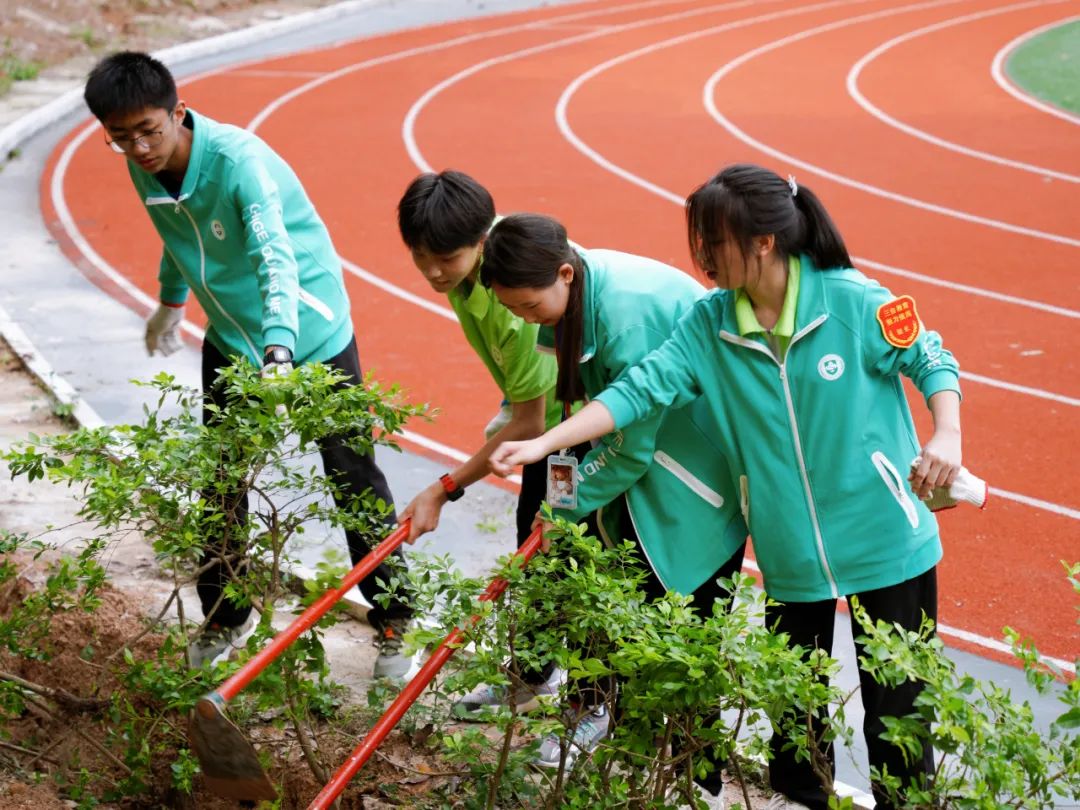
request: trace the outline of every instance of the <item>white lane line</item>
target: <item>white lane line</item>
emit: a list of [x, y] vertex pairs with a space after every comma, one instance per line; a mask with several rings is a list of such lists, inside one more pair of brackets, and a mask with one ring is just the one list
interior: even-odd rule
[[[630, 51], [600, 63], [581, 74], [568, 84], [558, 101], [555, 111], [556, 124], [564, 138], [581, 153], [605, 170], [655, 195], [682, 207], [685, 201], [683, 197], [619, 166], [591, 147], [575, 133], [569, 123], [567, 111], [572, 98], [584, 84], [607, 70], [637, 58], [697, 39], [748, 25], [769, 21], [789, 12], [780, 12], [730, 23], [668, 39]], [[1080, 311], [947, 280], [882, 263], [863, 257], [853, 257], [858, 265], [870, 267], [878, 271], [961, 292], [1074, 319], [1080, 319]], [[804, 11], [834, 6], [838, 3], [823, 3], [816, 6], [803, 7]]]
[[[1008, 654], [1011, 658], [1012, 652], [1010, 646], [1003, 641], [944, 624], [938, 623], [936, 629], [939, 634], [949, 636], [993, 651]], [[1075, 665], [1067, 660], [1039, 654], [1039, 660], [1044, 663], [1050, 664], [1072, 675], [1076, 674]], [[744, 568], [760, 574], [760, 569], [753, 559], [745, 558], [743, 564]]]
[[915, 138], [959, 154], [1046, 177], [1050, 177], [1072, 183], [1080, 183], [1079, 176], [1016, 160], [972, 148], [939, 137], [904, 122], [888, 114], [868, 99], [861, 91], [858, 85], [859, 77], [868, 65], [894, 47], [930, 33], [991, 17], [1054, 3], [1068, 2], [1068, 0], [1033, 0], [1026, 2], [953, 18], [917, 29], [893, 38], [876, 47], [858, 60], [849, 71], [846, 81], [848, 93], [862, 109], [885, 124]]
[[[63, 190], [63, 179], [75, 152], [98, 126], [95, 122], [83, 129], [64, 149], [51, 179], [50, 190], [60, 223], [76, 247], [94, 267], [150, 312], [158, 303], [111, 266], [97, 253], [81, 233], [68, 208]], [[342, 259], [345, 269], [352, 274], [396, 296], [447, 319], [456, 320], [454, 313], [448, 308], [439, 306], [393, 284], [347, 260]], [[1078, 400], [1067, 396], [976, 375], [965, 373], [969, 380], [1074, 406]], [[1070, 508], [1002, 491], [999, 496], [1075, 518], [1080, 514]], [[684, 200], [671, 192], [649, 183], [650, 189], [681, 206]], [[203, 330], [185, 320], [182, 329], [200, 341], [203, 337]], [[565, 107], [570, 98], [565, 91], [559, 102], [565, 119]], [[835, 2], [821, 5], [843, 4]], [[630, 180], [639, 186], [643, 183]], [[775, 15], [764, 15], [771, 18]]]
[[1043, 399], [1074, 407], [1080, 406], [1080, 398], [1078, 398], [999, 380], [965, 371], [960, 371], [960, 378], [988, 386]]
[[[108, 264], [92, 247], [79, 230], [64, 200], [63, 180], [73, 155], [76, 150], [97, 126], [93, 124], [82, 131], [70, 142], [61, 155], [50, 182], [50, 190], [61, 226], [77, 248], [90, 263], [149, 311], [156, 307], [157, 303]], [[431, 450], [441, 453], [454, 460], [461, 461], [468, 457], [465, 453], [409, 431], [403, 431], [403, 438]], [[990, 649], [1001, 649], [1001, 642], [964, 631], [950, 629], [951, 634]], [[182, 327], [190, 334], [201, 339], [204, 333], [196, 326], [185, 321]], [[1045, 659], [1056, 663], [1063, 668], [1074, 672], [1070, 664], [1052, 659]], [[377, 278], [353, 265], [351, 266], [368, 275], [359, 276], [370, 281]], [[1033, 498], [1020, 501], [1032, 505], [1039, 503]], [[1004, 492], [992, 490], [1001, 497], [1008, 497]], [[638, 178], [634, 183], [641, 186], [645, 181]], [[676, 197], [676, 203], [682, 206], [683, 200]], [[670, 195], [671, 193], [656, 186], [658, 190]], [[378, 278], [380, 286], [387, 283]], [[748, 561], [749, 567], [754, 567], [752, 562]], [[821, 5], [837, 5], [835, 3]], [[259, 121], [266, 119], [264, 115]], [[253, 122], [252, 128], [258, 124]]]
[[1080, 239], [1027, 227], [933, 203], [896, 192], [846, 176], [809, 162], [775, 148], [755, 138], [738, 126], [721, 112], [715, 101], [716, 88], [721, 80], [739, 67], [762, 55], [827, 32], [832, 32], [863, 23], [923, 9], [934, 8], [953, 3], [958, 0], [931, 0], [931, 2], [918, 3], [865, 14], [814, 27], [773, 41], [746, 52], [727, 62], [710, 77], [703, 88], [702, 101], [709, 115], [733, 136], [750, 146], [776, 159], [835, 182], [885, 199], [944, 216], [1003, 231], [1072, 247], [1080, 247]]
[[1007, 75], [1005, 64], [1011, 53], [1029, 40], [1051, 29], [1080, 20], [1080, 16], [1074, 16], [1046, 24], [1031, 30], [1010, 41], [999, 50], [992, 61], [991, 74], [996, 83], [1006, 92], [1021, 102], [1034, 108], [1072, 124], [1080, 125], [1080, 117], [1071, 112], [1038, 99], [1017, 87]]
[[[722, 30], [768, 20], [758, 17], [732, 23], [666, 40], [630, 51], [602, 62], [579, 75], [568, 84], [557, 103], [555, 111], [556, 123], [564, 138], [580, 152], [604, 169], [632, 184], [682, 208], [685, 201], [683, 197], [614, 163], [584, 141], [574, 132], [568, 121], [568, 108], [573, 97], [585, 83], [611, 68], [641, 56], [703, 36], [710, 36]], [[853, 257], [857, 265], [916, 281], [1075, 319], [1080, 318], [1080, 311], [1073, 310], [940, 279], [860, 257]], [[1067, 395], [1021, 385], [963, 371], [962, 377], [973, 382], [1074, 406], [1080, 405], [1080, 400]], [[770, 14], [763, 17], [774, 19], [778, 14]], [[803, 7], [807, 10], [815, 7]]]
[[[740, 1], [705, 7], [607, 27], [602, 30], [588, 32], [517, 50], [475, 63], [461, 70], [429, 88], [412, 105], [404, 118], [401, 130], [402, 140], [411, 159], [420, 170], [429, 172], [434, 170], [424, 157], [416, 141], [415, 132], [416, 121], [423, 109], [439, 94], [463, 80], [491, 67], [602, 37], [668, 22], [672, 22], [754, 5], [753, 0]], [[796, 9], [786, 14], [804, 13], [804, 9]], [[780, 0], [764, 0], [764, 2], [777, 2]], [[842, 4], [848, 0], [836, 0]], [[855, 0], [863, 3], [869, 0]]]
[[852, 256], [856, 265], [868, 267], [884, 273], [914, 280], [923, 283], [994, 300], [1035, 310], [1074, 319], [1080, 319], [1080, 311], [994, 291], [970, 285], [950, 281], [885, 264], [864, 257]]
[[561, 23], [636, 10], [677, 4], [685, 0], [648, 0], [614, 8], [596, 9], [551, 17], [543, 20], [491, 29], [425, 45], [409, 48], [358, 62], [328, 73], [298, 87], [279, 97], [261, 110], [249, 123], [246, 128], [254, 132], [269, 116], [294, 99], [322, 85], [359, 71], [421, 55], [447, 50], [455, 47], [523, 31], [542, 30], [553, 23]]

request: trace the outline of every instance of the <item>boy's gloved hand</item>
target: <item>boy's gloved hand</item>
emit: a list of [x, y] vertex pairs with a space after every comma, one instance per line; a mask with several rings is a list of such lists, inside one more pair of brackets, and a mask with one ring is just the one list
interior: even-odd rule
[[264, 380], [275, 377], [288, 375], [292, 370], [292, 353], [288, 348], [280, 346], [271, 346], [266, 349], [263, 360], [261, 375]]
[[156, 351], [165, 356], [171, 355], [180, 349], [182, 345], [179, 330], [184, 317], [184, 305], [172, 306], [162, 303], [147, 321], [145, 335], [145, 344], [149, 355], [153, 356]]

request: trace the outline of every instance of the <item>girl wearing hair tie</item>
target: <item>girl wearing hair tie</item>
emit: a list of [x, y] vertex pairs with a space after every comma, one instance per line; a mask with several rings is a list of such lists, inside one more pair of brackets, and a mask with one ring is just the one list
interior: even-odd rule
[[[923, 616], [937, 619], [936, 566], [943, 553], [935, 518], [922, 501], [934, 487], [951, 485], [961, 464], [958, 365], [937, 334], [923, 327], [911, 296], [896, 296], [854, 269], [839, 232], [817, 197], [808, 189], [756, 165], [730, 165], [691, 194], [686, 204], [689, 244], [696, 265], [721, 289], [698, 301], [665, 344], [630, 369], [577, 414], [534, 441], [504, 444], [491, 457], [497, 473], [556, 449], [622, 428], [701, 398], [712, 412], [710, 442], [729, 471], [754, 543], [766, 590], [779, 604], [768, 609], [767, 620], [794, 645], [831, 651], [836, 600], [855, 595], [872, 618], [918, 630]], [[933, 770], [931, 749], [907, 762], [901, 750], [881, 739], [884, 717], [910, 715], [921, 686], [911, 682], [888, 688], [859, 671], [870, 765], [900, 777], [905, 788]], [[783, 749], [784, 738], [774, 734], [769, 772], [775, 794], [769, 808], [827, 808], [827, 794], [808, 762]], [[934, 434], [920, 446], [900, 376], [907, 376], [922, 394], [933, 417]], [[878, 809], [893, 807], [876, 783], [873, 790]], [[810, 733], [818, 734], [827, 717], [812, 718]]]
[[[538, 345], [552, 347], [558, 359], [557, 398], [567, 404], [597, 395], [669, 338], [680, 317], [690, 311], [706, 290], [686, 273], [648, 258], [607, 250], [582, 250], [569, 245], [565, 228], [553, 218], [534, 214], [510, 215], [493, 226], [484, 244], [480, 278], [512, 313], [540, 326]], [[713, 445], [710, 407], [689, 398], [676, 407], [641, 419], [619, 431], [602, 431], [601, 439], [577, 467], [576, 507], [554, 511], [577, 523], [594, 511], [604, 540], [634, 539], [653, 576], [645, 588], [651, 597], [672, 590], [693, 596], [695, 607], [711, 616], [713, 601], [728, 596], [715, 582], [741, 569], [746, 533], [733, 480], [719, 450], [704, 456], [699, 449]], [[721, 788], [719, 769], [705, 787], [713, 794]], [[533, 462], [560, 452], [562, 445], [534, 457]], [[586, 718], [587, 724], [607, 727], [607, 719]], [[552, 748], [549, 759], [558, 762], [558, 748]], [[585, 740], [583, 750], [594, 744]]]

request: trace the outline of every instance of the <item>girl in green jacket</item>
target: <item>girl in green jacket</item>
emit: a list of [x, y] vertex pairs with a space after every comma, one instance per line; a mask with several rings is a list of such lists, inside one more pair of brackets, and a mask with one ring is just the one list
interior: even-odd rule
[[[823, 206], [811, 191], [758, 166], [730, 165], [695, 191], [686, 204], [689, 243], [696, 264], [720, 289], [696, 303], [664, 345], [634, 367], [577, 414], [537, 440], [501, 446], [491, 458], [497, 473], [546, 455], [555, 448], [601, 435], [700, 397], [713, 414], [709, 437], [725, 458], [751, 534], [767, 592], [780, 603], [768, 610], [767, 619], [795, 645], [831, 651], [836, 598], [856, 595], [871, 617], [918, 630], [923, 616], [937, 619], [936, 570], [942, 548], [935, 518], [921, 501], [936, 487], [951, 485], [961, 464], [958, 367], [936, 333], [924, 329], [911, 296], [898, 297], [853, 269], [844, 242]], [[909, 763], [899, 749], [882, 740], [883, 717], [911, 715], [920, 687], [914, 682], [885, 688], [860, 671], [870, 765], [901, 778], [905, 787], [933, 769], [933, 752], [927, 748]], [[807, 761], [797, 761], [780, 736], [773, 735], [769, 782], [777, 793], [769, 807], [827, 808], [826, 792]], [[920, 447], [900, 377], [909, 377], [926, 400], [934, 422], [933, 436]], [[873, 785], [877, 808], [892, 807], [878, 784]]]
[[[554, 347], [559, 362], [556, 397], [565, 404], [595, 396], [666, 340], [679, 320], [705, 292], [701, 285], [681, 271], [650, 259], [608, 250], [582, 250], [569, 245], [564, 227], [554, 219], [536, 214], [517, 214], [497, 222], [485, 242], [480, 281], [490, 286], [503, 305], [528, 323], [540, 325], [539, 343]], [[672, 590], [692, 595], [699, 610], [711, 614], [713, 601], [725, 595], [715, 581], [740, 571], [747, 532], [729, 471], [710, 435], [711, 413], [705, 401], [687, 403], [603, 436], [578, 466], [576, 508], [554, 510], [575, 523], [595, 511], [602, 536], [635, 539], [653, 575], [646, 589], [654, 596]], [[703, 446], [716, 448], [707, 456], [699, 451]], [[557, 746], [550, 752], [557, 763]]]

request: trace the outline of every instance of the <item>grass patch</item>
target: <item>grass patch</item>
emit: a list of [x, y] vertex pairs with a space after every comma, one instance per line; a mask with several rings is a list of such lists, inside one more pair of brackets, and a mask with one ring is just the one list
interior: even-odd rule
[[26, 60], [12, 54], [6, 53], [0, 56], [0, 95], [7, 93], [15, 82], [36, 78], [43, 66], [42, 64], [33, 60]]
[[1006, 71], [1013, 82], [1032, 95], [1073, 113], [1080, 114], [1080, 21], [1074, 21], [1049, 30], [1026, 42], [1012, 53], [1006, 63]]

